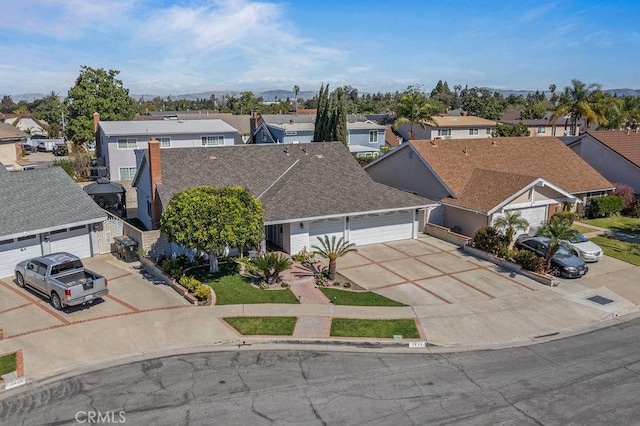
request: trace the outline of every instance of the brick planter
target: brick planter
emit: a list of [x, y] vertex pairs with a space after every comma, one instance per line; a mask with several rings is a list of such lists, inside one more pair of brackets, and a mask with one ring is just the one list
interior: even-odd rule
[[462, 250], [474, 256], [491, 262], [503, 268], [525, 276], [540, 283], [550, 286], [557, 286], [559, 282], [554, 280], [554, 278], [547, 275], [543, 275], [523, 269], [521, 265], [515, 263], [498, 257], [490, 253], [476, 249], [467, 245], [462, 246]]
[[140, 256], [140, 262], [144, 268], [146, 270], [160, 280], [168, 284], [178, 293], [195, 306], [207, 306], [212, 304], [213, 294], [212, 290], [212, 297], [204, 301], [200, 301], [191, 293], [185, 288], [177, 282], [170, 276], [162, 271], [152, 260], [144, 256]]

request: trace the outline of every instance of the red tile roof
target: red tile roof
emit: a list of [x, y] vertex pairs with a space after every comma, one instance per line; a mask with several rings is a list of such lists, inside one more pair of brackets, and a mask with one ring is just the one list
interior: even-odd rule
[[588, 134], [621, 156], [640, 167], [640, 132], [631, 131], [628, 133], [625, 131], [587, 131]]
[[493, 207], [537, 178], [542, 178], [570, 193], [577, 193], [610, 189], [614, 186], [556, 137], [543, 137], [535, 138], [515, 137], [513, 138], [493, 138], [481, 139], [423, 140], [410, 142], [434, 171], [450, 189], [458, 200], [454, 202], [475, 209], [486, 211], [487, 206]]

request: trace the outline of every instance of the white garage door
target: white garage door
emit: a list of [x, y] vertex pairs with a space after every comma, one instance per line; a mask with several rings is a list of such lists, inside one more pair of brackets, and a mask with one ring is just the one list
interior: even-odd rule
[[62, 252], [69, 252], [81, 258], [91, 257], [91, 243], [89, 234], [86, 226], [79, 226], [68, 229], [51, 232], [50, 237], [50, 241], [51, 253]]
[[310, 246], [319, 245], [318, 237], [323, 238], [325, 234], [331, 239], [334, 235], [337, 241], [340, 237], [344, 237], [344, 229], [343, 218], [332, 218], [328, 219], [314, 221], [310, 222], [309, 239]]
[[413, 235], [413, 223], [411, 211], [402, 211], [383, 214], [375, 214], [355, 216], [350, 219], [350, 241], [357, 245], [361, 245], [406, 239], [411, 239]]
[[522, 218], [526, 219], [529, 224], [529, 228], [528, 232], [533, 233], [545, 223], [547, 218], [547, 206], [538, 206], [540, 207], [535, 207], [520, 209], [516, 209], [510, 210], [516, 212], [520, 212]]
[[14, 272], [15, 265], [21, 261], [42, 255], [40, 239], [37, 235], [32, 235], [27, 237], [23, 237], [16, 240], [14, 239], [10, 240], [0, 241], [0, 278], [12, 276]]

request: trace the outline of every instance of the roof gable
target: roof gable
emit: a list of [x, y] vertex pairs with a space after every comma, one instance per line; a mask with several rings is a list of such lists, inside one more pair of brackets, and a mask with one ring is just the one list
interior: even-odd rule
[[603, 190], [613, 188], [613, 185], [557, 138], [553, 137], [541, 137], [537, 138], [516, 137], [508, 138], [464, 139], [439, 140], [436, 144], [429, 140], [415, 141], [410, 142], [425, 161], [453, 192], [457, 197], [464, 192], [476, 169], [542, 178], [560, 188], [572, 193]]
[[616, 153], [637, 166], [640, 167], [640, 134], [636, 131], [631, 132], [619, 131], [588, 131], [587, 134]]

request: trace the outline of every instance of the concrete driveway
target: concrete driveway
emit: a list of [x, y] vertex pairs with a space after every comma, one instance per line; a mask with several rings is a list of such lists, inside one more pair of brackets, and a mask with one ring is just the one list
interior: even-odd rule
[[497, 267], [492, 263], [468, 255], [460, 251], [457, 246], [432, 237], [424, 236], [418, 239], [371, 245], [359, 247], [357, 252], [352, 252], [338, 261], [338, 272], [362, 287], [406, 304], [414, 306], [425, 306], [461, 303], [488, 300], [512, 295], [527, 294], [539, 289], [542, 285], [525, 277]]
[[49, 300], [32, 290], [19, 288], [14, 281], [14, 277], [6, 277], [0, 280], [0, 326], [4, 331], [4, 337], [9, 338], [73, 324], [144, 312], [192, 306], [169, 287], [163, 284], [155, 284], [152, 278], [147, 279], [137, 267], [137, 263], [126, 264], [109, 254], [83, 260], [86, 268], [105, 276], [108, 281], [109, 294], [104, 298], [87, 305], [66, 308], [62, 311], [57, 311], [51, 307]]

